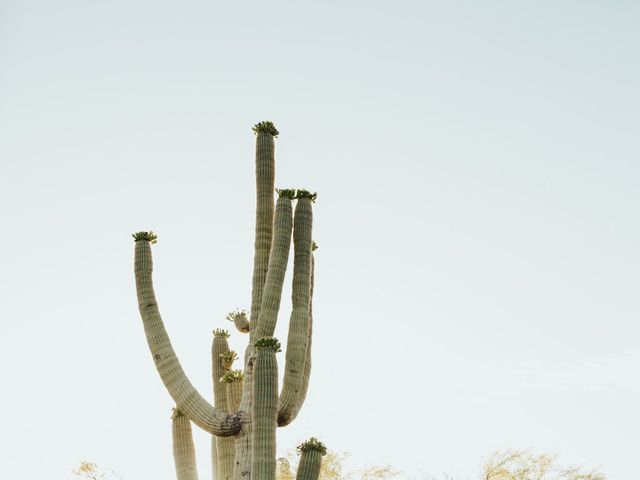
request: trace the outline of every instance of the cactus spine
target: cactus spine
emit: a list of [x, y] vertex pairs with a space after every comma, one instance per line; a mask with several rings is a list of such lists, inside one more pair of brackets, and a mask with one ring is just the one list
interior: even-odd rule
[[[256, 216], [250, 313], [239, 310], [227, 316], [241, 333], [249, 333], [249, 344], [244, 356], [244, 372], [230, 370], [237, 353], [229, 351], [227, 331], [215, 330], [212, 348], [212, 373], [214, 400], [212, 405], [197, 392], [185, 374], [174, 351], [160, 315], [153, 288], [151, 244], [156, 242], [158, 236], [151, 232], [134, 233], [135, 247], [134, 267], [139, 308], [149, 348], [159, 374], [176, 406], [173, 424], [175, 460], [179, 480], [196, 480], [194, 457], [193, 452], [190, 421], [215, 436], [211, 451], [214, 480], [275, 480], [276, 427], [287, 425], [295, 418], [306, 396], [311, 364], [310, 354], [312, 326], [311, 308], [314, 269], [311, 234], [313, 194], [304, 190], [277, 190], [279, 200], [274, 204], [275, 159], [274, 154], [274, 138], [278, 133], [271, 122], [262, 122], [253, 127], [256, 134]], [[272, 337], [276, 324], [293, 231], [294, 240], [294, 273], [292, 297], [293, 301], [287, 346], [284, 387], [279, 396], [276, 355], [281, 345]], [[293, 200], [298, 200], [293, 217]]]

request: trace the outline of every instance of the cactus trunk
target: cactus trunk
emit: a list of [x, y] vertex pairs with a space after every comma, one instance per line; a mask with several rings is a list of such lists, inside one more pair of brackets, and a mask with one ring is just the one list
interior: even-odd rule
[[251, 480], [274, 480], [276, 468], [276, 439], [277, 417], [278, 387], [278, 373], [276, 357], [276, 353], [279, 349], [279, 345], [275, 339], [270, 338], [259, 340], [256, 344], [256, 355], [254, 367], [253, 404], [252, 413], [253, 435], [251, 473]]

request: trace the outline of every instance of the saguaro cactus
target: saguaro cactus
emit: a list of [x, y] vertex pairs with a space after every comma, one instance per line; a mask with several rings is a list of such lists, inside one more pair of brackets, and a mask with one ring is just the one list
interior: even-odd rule
[[[211, 456], [213, 477], [218, 480], [274, 480], [276, 467], [276, 427], [288, 425], [297, 415], [306, 396], [311, 368], [312, 303], [314, 270], [312, 231], [312, 205], [317, 196], [305, 190], [277, 189], [278, 201], [274, 203], [275, 169], [274, 138], [279, 134], [272, 122], [260, 122], [252, 128], [256, 135], [256, 216], [250, 314], [241, 310], [230, 313], [227, 317], [241, 333], [249, 333], [249, 343], [244, 356], [244, 371], [230, 369], [238, 354], [229, 350], [226, 330], [215, 329], [212, 350], [213, 405], [202, 397], [187, 378], [172, 347], [159, 311], [153, 288], [151, 246], [158, 238], [153, 232], [138, 232], [133, 235], [135, 242], [135, 257], [134, 266], [139, 307], [150, 352], [160, 376], [176, 406], [173, 422], [174, 453], [179, 480], [197, 478], [189, 421], [212, 434]], [[273, 336], [279, 311], [292, 234], [294, 246], [294, 263], [291, 313], [287, 343], [282, 391], [278, 392], [276, 352], [280, 350], [280, 344]], [[300, 465], [306, 465], [303, 480], [315, 480], [318, 455], [304, 457]]]

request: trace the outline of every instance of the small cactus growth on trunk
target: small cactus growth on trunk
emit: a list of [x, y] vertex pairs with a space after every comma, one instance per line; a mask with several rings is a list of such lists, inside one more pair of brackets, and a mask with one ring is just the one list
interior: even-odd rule
[[[174, 351], [160, 315], [153, 287], [151, 244], [156, 243], [158, 236], [149, 230], [133, 234], [135, 245], [134, 266], [139, 307], [149, 348], [160, 377], [176, 405], [173, 417], [173, 437], [176, 472], [179, 480], [196, 480], [197, 476], [190, 422], [212, 434], [211, 455], [213, 480], [274, 480], [276, 471], [276, 427], [287, 425], [297, 417], [306, 396], [311, 368], [312, 308], [315, 244], [312, 239], [312, 207], [317, 195], [306, 190], [286, 189], [275, 190], [275, 168], [274, 139], [279, 133], [272, 122], [260, 122], [253, 127], [256, 137], [256, 208], [254, 254], [250, 312], [236, 310], [227, 316], [239, 332], [249, 334], [249, 343], [244, 355], [244, 370], [231, 370], [238, 354], [230, 350], [227, 341], [229, 331], [215, 328], [211, 353], [213, 389], [213, 403], [209, 402], [196, 391], [183, 370]], [[284, 366], [283, 386], [279, 392], [276, 353], [280, 351], [280, 344], [273, 336], [279, 312], [285, 274], [293, 238], [294, 248], [292, 302]], [[313, 438], [299, 447], [302, 456], [297, 477], [302, 480], [316, 480], [325, 446]], [[274, 191], [279, 197], [274, 203]]]

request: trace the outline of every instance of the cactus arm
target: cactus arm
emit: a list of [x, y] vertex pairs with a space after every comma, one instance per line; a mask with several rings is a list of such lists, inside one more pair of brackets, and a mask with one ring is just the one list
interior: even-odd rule
[[312, 243], [312, 201], [310, 197], [304, 196], [298, 199], [295, 211], [293, 236], [294, 240], [294, 264], [292, 294], [292, 311], [289, 324], [285, 367], [282, 391], [280, 395], [278, 417], [278, 426], [287, 426], [295, 417], [300, 409], [301, 395], [306, 372], [307, 382], [309, 372], [304, 371], [309, 345], [309, 319]]
[[176, 472], [177, 480], [198, 480], [198, 473], [197, 473], [195, 452], [190, 421], [178, 408], [174, 408], [172, 416], [172, 435], [173, 453]]
[[274, 223], [275, 229], [271, 252], [269, 258], [269, 263], [258, 320], [254, 326], [253, 324], [256, 339], [271, 337], [274, 332], [281, 300], [282, 290], [290, 249], [292, 228], [292, 204], [293, 190], [278, 190], [279, 196], [276, 206], [276, 210]]
[[242, 371], [238, 370], [230, 370], [219, 380], [224, 384], [226, 388], [230, 411], [234, 412], [238, 410], [240, 406], [242, 395], [244, 375]]
[[[231, 414], [229, 407], [226, 389], [226, 385], [220, 381], [230, 366], [233, 360], [227, 362], [227, 358], [232, 359], [234, 352], [230, 351], [227, 339], [229, 335], [226, 330], [216, 329], [214, 335], [211, 351], [212, 363], [212, 375], [214, 395], [214, 408]], [[212, 472], [214, 464], [216, 467], [216, 476], [217, 480], [230, 480], [233, 472], [234, 442], [234, 437], [220, 437], [212, 436], [211, 452], [212, 456]]]
[[239, 408], [242, 394], [243, 383], [241, 379], [240, 381], [235, 381], [227, 385], [227, 392], [231, 408], [235, 408], [236, 412], [238, 408]]
[[301, 456], [296, 476], [296, 480], [317, 480], [321, 469], [322, 458], [326, 453], [326, 447], [314, 438], [312, 438], [305, 442], [298, 447], [298, 450]]
[[193, 386], [186, 376], [174, 351], [160, 315], [154, 292], [152, 278], [153, 265], [150, 244], [152, 240], [148, 238], [136, 239], [134, 265], [138, 303], [148, 345], [156, 367], [165, 386], [179, 409], [192, 421], [201, 428], [210, 433], [220, 436], [228, 436], [236, 434], [241, 428], [241, 422], [239, 417], [217, 410], [202, 397]]
[[[305, 362], [302, 387], [300, 393], [300, 397], [292, 414], [293, 419], [295, 419], [306, 398], [308, 390], [312, 363], [311, 357], [313, 332], [313, 314], [312, 309], [314, 285], [315, 267], [315, 260], [312, 252], [311, 263], [311, 278], [309, 312], [309, 327]], [[314, 243], [312, 249], [316, 247]]]
[[250, 324], [247, 318], [247, 312], [243, 310], [237, 310], [232, 312], [227, 315], [227, 320], [232, 321], [237, 329], [242, 333], [248, 333], [250, 330]]
[[[275, 173], [275, 151], [274, 138], [278, 133], [271, 122], [261, 122], [252, 127], [257, 136], [256, 141], [255, 168], [256, 178], [256, 213], [254, 251], [254, 263], [252, 279], [252, 295], [249, 325], [257, 320], [261, 305], [263, 290], [267, 272], [273, 233]], [[250, 345], [254, 337], [252, 332], [250, 336]]]
[[253, 439], [252, 446], [251, 480], [274, 480], [276, 469], [276, 437], [278, 390], [278, 373], [276, 357], [276, 353], [280, 348], [279, 342], [273, 338], [262, 338], [255, 343], [256, 353], [254, 368], [254, 374], [252, 416]]

